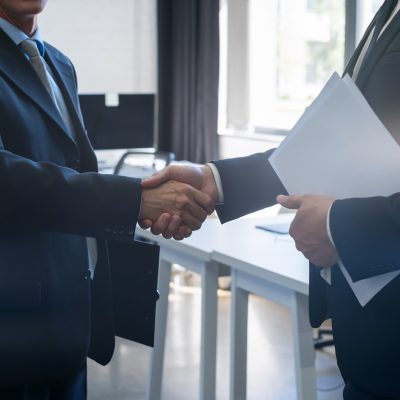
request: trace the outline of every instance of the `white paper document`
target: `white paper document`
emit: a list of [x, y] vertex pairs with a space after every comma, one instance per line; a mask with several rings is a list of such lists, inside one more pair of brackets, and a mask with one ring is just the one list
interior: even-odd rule
[[[280, 146], [269, 159], [272, 166], [289, 193], [298, 195], [311, 194], [329, 195], [337, 199], [356, 197], [387, 196], [400, 191], [400, 147], [373, 111], [349, 75], [341, 79], [336, 72], [330, 79], [314, 102], [309, 106]], [[361, 305], [363, 306], [388, 283], [398, 275], [400, 271], [384, 274], [354, 283], [342, 263], [340, 267]], [[324, 278], [329, 281], [330, 271], [324, 271]]]

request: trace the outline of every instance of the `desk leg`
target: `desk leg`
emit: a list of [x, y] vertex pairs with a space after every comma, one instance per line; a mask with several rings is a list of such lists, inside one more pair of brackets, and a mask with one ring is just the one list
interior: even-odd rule
[[308, 296], [298, 293], [293, 293], [291, 308], [293, 336], [294, 342], [295, 370], [296, 379], [297, 397], [298, 400], [317, 400], [316, 385], [315, 360], [315, 352], [313, 346], [313, 332], [309, 322], [308, 305]]
[[217, 300], [218, 264], [213, 262], [209, 262], [204, 265], [202, 272], [202, 295], [201, 318], [201, 344], [200, 379], [200, 400], [214, 400], [216, 395], [216, 353], [217, 331]]
[[157, 303], [155, 327], [155, 340], [154, 347], [151, 353], [150, 372], [150, 377], [148, 391], [148, 400], [161, 400], [162, 378], [164, 359], [165, 344], [168, 307], [169, 286], [171, 275], [171, 269], [172, 265], [164, 260], [160, 260], [158, 280], [158, 289], [160, 293], [160, 297]]
[[248, 292], [242, 289], [237, 286], [237, 271], [232, 270], [231, 291], [232, 295], [231, 314], [231, 327], [230, 358], [230, 400], [242, 400], [246, 399], [247, 385], [247, 340], [248, 308]]

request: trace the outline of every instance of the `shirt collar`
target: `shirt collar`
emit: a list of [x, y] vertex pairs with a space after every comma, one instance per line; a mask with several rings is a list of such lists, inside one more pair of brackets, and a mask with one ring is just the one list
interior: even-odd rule
[[4, 19], [0, 17], [0, 27], [10, 38], [18, 47], [25, 39], [31, 39], [35, 40], [42, 58], [45, 52], [45, 48], [43, 40], [42, 40], [39, 27], [38, 26], [36, 30], [32, 36], [30, 37], [23, 32], [14, 25]]

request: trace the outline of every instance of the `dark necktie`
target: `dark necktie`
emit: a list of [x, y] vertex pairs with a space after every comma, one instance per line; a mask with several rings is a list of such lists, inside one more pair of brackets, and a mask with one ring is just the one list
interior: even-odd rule
[[379, 12], [377, 16], [374, 30], [369, 46], [365, 55], [364, 60], [368, 57], [371, 51], [378, 39], [382, 29], [388, 20], [399, 0], [386, 0]]

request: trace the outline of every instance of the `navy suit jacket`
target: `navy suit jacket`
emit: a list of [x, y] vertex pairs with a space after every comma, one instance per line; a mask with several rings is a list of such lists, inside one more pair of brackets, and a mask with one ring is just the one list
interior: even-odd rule
[[[83, 366], [88, 353], [96, 360], [104, 364], [109, 361], [113, 353], [115, 331], [112, 294], [106, 240], [117, 240], [131, 247], [140, 205], [141, 193], [139, 180], [97, 173], [97, 161], [85, 131], [79, 106], [75, 73], [71, 62], [55, 48], [46, 43], [45, 59], [63, 94], [73, 122], [74, 134], [70, 136], [50, 97], [26, 57], [0, 28], [0, 315], [0, 385], [11, 385], [69, 377]], [[94, 281], [89, 279], [86, 236], [98, 238], [98, 260]]]
[[[370, 392], [393, 398], [400, 398], [400, 386], [398, 378], [400, 374], [400, 349], [398, 335], [400, 324], [400, 278], [395, 279], [379, 293], [363, 308], [359, 304], [338, 268], [333, 268], [331, 288], [321, 277], [319, 268], [310, 266], [310, 319], [312, 327], [318, 327], [328, 316], [332, 318], [338, 364], [345, 379]], [[333, 238], [341, 258], [349, 273], [355, 281], [392, 271], [400, 270], [400, 192], [388, 197], [378, 197], [362, 199], [350, 199], [335, 201], [331, 210], [330, 222]], [[369, 103], [396, 140], [400, 144], [400, 13], [398, 13], [383, 33], [361, 68], [356, 82]], [[224, 222], [275, 203], [276, 194], [287, 193], [267, 160], [272, 151], [241, 158], [214, 162], [221, 176], [225, 203], [218, 208], [219, 218]], [[351, 73], [362, 48], [374, 24], [373, 20], [345, 71]]]

